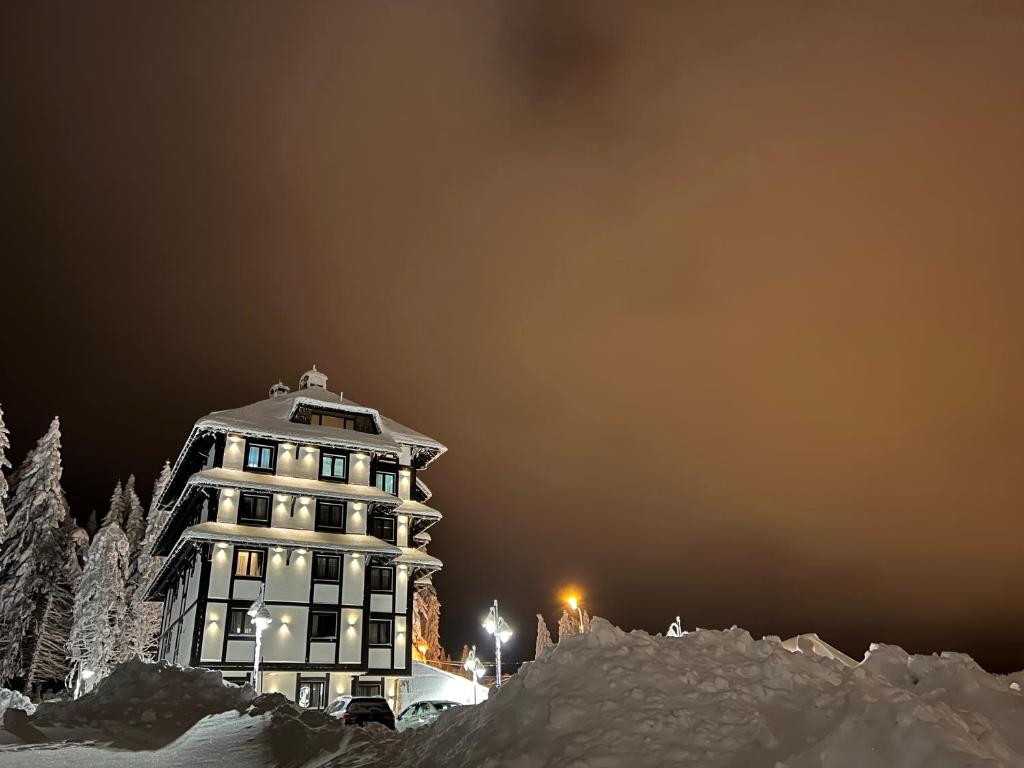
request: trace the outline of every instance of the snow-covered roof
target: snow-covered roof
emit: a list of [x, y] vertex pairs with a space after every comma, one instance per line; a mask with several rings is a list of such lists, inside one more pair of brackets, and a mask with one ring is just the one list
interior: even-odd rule
[[226, 487], [293, 495], [308, 495], [331, 499], [360, 501], [390, 507], [399, 505], [400, 499], [373, 486], [357, 485], [329, 482], [278, 475], [256, 474], [239, 470], [220, 468], [213, 468], [200, 471], [191, 477], [189, 484], [215, 488]]
[[399, 565], [403, 564], [411, 566], [427, 568], [438, 570], [442, 569], [442, 562], [438, 559], [418, 549], [413, 548], [403, 547], [399, 556], [393, 561]]
[[[362, 406], [328, 390], [317, 387], [310, 387], [272, 397], [238, 408], [213, 412], [196, 422], [196, 428], [231, 432], [253, 437], [265, 437], [311, 444], [398, 454], [404, 445], [419, 450], [424, 456], [423, 467], [446, 450], [445, 446], [433, 439], [380, 414], [376, 409]], [[372, 419], [381, 434], [376, 435], [332, 426], [295, 423], [290, 420], [301, 406], [313, 406], [327, 410], [362, 414]]]
[[201, 541], [210, 541], [240, 544], [307, 548], [311, 549], [393, 555], [400, 555], [405, 551], [401, 548], [369, 535], [336, 533], [299, 529], [242, 525], [218, 522], [205, 522], [187, 528], [180, 538]]
[[395, 514], [428, 519], [436, 521], [441, 519], [442, 515], [439, 511], [419, 502], [411, 500], [405, 500], [394, 510]]

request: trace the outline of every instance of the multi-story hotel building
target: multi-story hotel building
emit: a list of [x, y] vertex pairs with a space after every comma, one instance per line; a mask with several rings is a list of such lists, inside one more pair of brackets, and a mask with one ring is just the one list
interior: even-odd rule
[[238, 409], [214, 412], [195, 423], [159, 499], [169, 515], [152, 551], [167, 558], [149, 588], [149, 599], [164, 601], [159, 657], [173, 663], [221, 669], [227, 679], [247, 680], [254, 661], [254, 630], [247, 613], [262, 587], [273, 621], [262, 635], [261, 689], [280, 692], [308, 707], [322, 707], [341, 694], [388, 696], [396, 704], [398, 681], [411, 674], [413, 585], [441, 567], [441, 562], [425, 552], [426, 529], [442, 516], [426, 503], [431, 493], [417, 475], [446, 449], [439, 442], [327, 390], [327, 377], [315, 368], [302, 376], [297, 392], [275, 384], [268, 399]]

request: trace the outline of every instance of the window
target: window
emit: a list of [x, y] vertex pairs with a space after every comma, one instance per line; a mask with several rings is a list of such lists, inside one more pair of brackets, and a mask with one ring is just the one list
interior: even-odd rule
[[237, 554], [235, 573], [235, 577], [248, 578], [262, 578], [265, 558], [265, 553], [260, 550], [256, 550], [238, 549]]
[[300, 679], [297, 692], [297, 702], [301, 707], [313, 709], [321, 709], [326, 703], [326, 682], [322, 680], [302, 680]]
[[370, 619], [369, 624], [369, 645], [391, 645], [391, 620]]
[[353, 687], [353, 697], [378, 697], [383, 696], [383, 686], [382, 682], [374, 682], [356, 681]]
[[370, 568], [370, 588], [372, 592], [392, 592], [394, 584], [394, 569], [389, 567], [374, 566]]
[[395, 543], [395, 519], [388, 517], [374, 517], [371, 522], [371, 535], [388, 542]]
[[344, 528], [345, 514], [345, 503], [331, 503], [318, 501], [316, 511], [315, 530], [329, 530], [342, 531]]
[[255, 629], [248, 614], [246, 608], [230, 608], [228, 615], [228, 636], [241, 637], [255, 636]]
[[270, 496], [242, 493], [240, 499], [238, 513], [238, 522], [242, 524], [270, 526]]
[[313, 561], [313, 577], [315, 581], [337, 582], [340, 580], [341, 566], [340, 557], [317, 554], [315, 554]]
[[344, 481], [347, 477], [347, 456], [343, 455], [321, 452], [320, 479], [338, 481]]
[[333, 640], [337, 638], [338, 616], [337, 612], [311, 612], [310, 617], [310, 639], [328, 639]]
[[377, 471], [375, 474], [375, 486], [379, 489], [390, 494], [397, 494], [397, 474], [393, 472], [387, 472]]
[[246, 469], [265, 472], [274, 472], [275, 446], [266, 444], [262, 444], [249, 442], [246, 447]]

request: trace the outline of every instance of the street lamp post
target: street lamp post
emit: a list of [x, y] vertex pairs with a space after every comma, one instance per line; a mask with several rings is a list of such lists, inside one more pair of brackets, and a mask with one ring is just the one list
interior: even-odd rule
[[253, 688], [258, 695], [261, 691], [260, 676], [259, 670], [261, 655], [261, 637], [265, 629], [272, 621], [272, 616], [264, 601], [264, 591], [265, 585], [261, 585], [260, 590], [256, 599], [247, 612], [255, 629], [255, 650], [253, 672]]
[[485, 672], [485, 668], [476, 655], [476, 647], [474, 644], [471, 651], [463, 665], [465, 670], [471, 673], [473, 682], [474, 704], [477, 705], [477, 692], [478, 680]]
[[498, 611], [498, 601], [495, 599], [493, 605], [490, 610], [488, 616], [483, 625], [487, 632], [493, 635], [495, 639], [496, 677], [496, 684], [500, 689], [501, 683], [501, 646], [509, 640], [513, 633], [510, 627]]
[[584, 633], [584, 624], [582, 611], [580, 605], [579, 600], [575, 595], [571, 595], [567, 600], [569, 607], [577, 612], [579, 621], [580, 633]]

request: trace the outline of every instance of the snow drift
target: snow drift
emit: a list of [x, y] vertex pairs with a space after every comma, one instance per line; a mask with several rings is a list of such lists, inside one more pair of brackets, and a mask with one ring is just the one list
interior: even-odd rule
[[223, 683], [218, 672], [130, 661], [78, 702], [43, 704], [30, 719], [52, 743], [0, 745], [0, 763], [45, 768], [234, 765], [436, 768], [870, 768], [1024, 768], [1024, 695], [1020, 690], [1023, 675], [991, 676], [964, 655], [912, 656], [892, 646], [874, 646], [864, 663], [852, 668], [832, 658], [787, 650], [777, 638], [754, 640], [744, 630], [701, 630], [676, 639], [624, 631], [595, 618], [590, 633], [567, 637], [526, 666], [483, 705], [448, 710], [428, 729], [398, 734], [375, 727], [354, 730], [316, 711], [302, 710], [276, 693], [254, 698], [251, 689]]
[[253, 702], [254, 694], [251, 688], [224, 682], [220, 672], [198, 668], [182, 668], [162, 662], [148, 663], [136, 658], [120, 665], [91, 692], [75, 701], [43, 702], [31, 719], [35, 727], [88, 728], [109, 736], [112, 744], [123, 747], [138, 746], [150, 747], [171, 741], [206, 716], [231, 710], [244, 711]]
[[398, 768], [502, 768], [660, 768], [664, 766], [814, 768], [961, 768], [965, 766], [1024, 767], [1024, 697], [1003, 677], [989, 675], [965, 656], [917, 657], [891, 647], [876, 647], [864, 665], [851, 669], [836, 660], [786, 650], [777, 639], [754, 640], [743, 630], [693, 632], [679, 639], [618, 630], [604, 620], [594, 619], [591, 633], [567, 637], [524, 668], [485, 704], [444, 712], [433, 727], [354, 747], [331, 763], [338, 768], [378, 763]]

